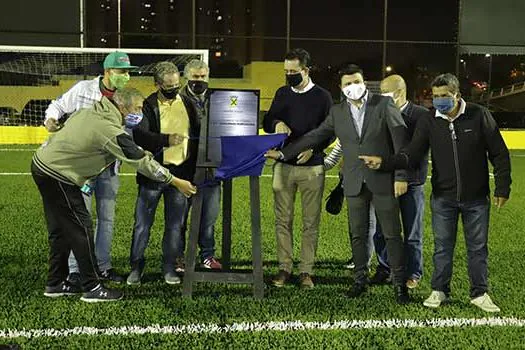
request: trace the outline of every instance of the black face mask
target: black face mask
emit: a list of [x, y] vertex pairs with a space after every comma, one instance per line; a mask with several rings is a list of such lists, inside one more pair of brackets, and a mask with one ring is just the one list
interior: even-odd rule
[[206, 91], [208, 87], [208, 82], [200, 80], [189, 80], [188, 83], [188, 85], [192, 92], [197, 95], [200, 95]]
[[179, 89], [178, 87], [174, 87], [176, 88], [166, 89], [161, 88], [161, 90], [160, 90], [163, 96], [167, 99], [173, 99], [177, 96]]
[[294, 87], [298, 86], [303, 80], [303, 78], [300, 72], [292, 74], [286, 74], [286, 81], [289, 86]]

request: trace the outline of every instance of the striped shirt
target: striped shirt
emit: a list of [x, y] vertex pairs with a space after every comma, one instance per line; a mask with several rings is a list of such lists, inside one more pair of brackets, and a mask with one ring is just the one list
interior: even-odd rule
[[343, 152], [341, 144], [339, 140], [340, 139], [336, 139], [336, 144], [332, 151], [331, 151], [329, 155], [324, 158], [324, 169], [327, 171], [331, 169], [339, 162], [343, 155]]

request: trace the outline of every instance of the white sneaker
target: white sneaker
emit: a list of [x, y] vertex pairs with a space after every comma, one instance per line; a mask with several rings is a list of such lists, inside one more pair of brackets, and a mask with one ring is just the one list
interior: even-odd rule
[[493, 302], [490, 297], [487, 293], [485, 293], [477, 298], [471, 299], [471, 303], [486, 312], [500, 312], [500, 308], [496, 305]]
[[448, 299], [444, 292], [440, 291], [432, 291], [432, 292], [428, 298], [423, 302], [423, 305], [430, 308], [435, 308], [439, 307], [442, 303], [448, 300]]

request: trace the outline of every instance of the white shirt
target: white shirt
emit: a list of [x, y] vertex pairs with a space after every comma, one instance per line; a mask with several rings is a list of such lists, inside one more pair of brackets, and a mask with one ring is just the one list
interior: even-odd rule
[[404, 111], [408, 106], [409, 102], [407, 101], [403, 104], [404, 105], [400, 107], [400, 112], [404, 112]]
[[309, 81], [307, 85], [306, 85], [304, 89], [300, 90], [296, 89], [297, 88], [291, 87], [291, 88], [293, 92], [301, 94], [301, 93], [305, 93], [312, 89], [315, 85], [311, 79], [312, 78], [308, 77]]
[[349, 101], [347, 103], [349, 104], [351, 113], [357, 133], [358, 133], [359, 137], [361, 137], [364, 122], [364, 118], [366, 110], [366, 104], [368, 97], [368, 89], [365, 94], [361, 99], [362, 104], [361, 107], [358, 107]]
[[92, 107], [95, 103], [100, 101], [103, 96], [100, 87], [100, 83], [101, 75], [91, 80], [83, 80], [78, 82], [61, 96], [51, 102], [46, 111], [44, 123], [50, 118], [58, 120], [66, 114], [70, 114], [84, 108]]

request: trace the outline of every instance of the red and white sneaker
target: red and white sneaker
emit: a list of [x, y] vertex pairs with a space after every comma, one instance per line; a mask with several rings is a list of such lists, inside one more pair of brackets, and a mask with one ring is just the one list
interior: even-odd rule
[[222, 264], [214, 257], [209, 257], [203, 261], [203, 267], [208, 269], [221, 270], [222, 268]]

